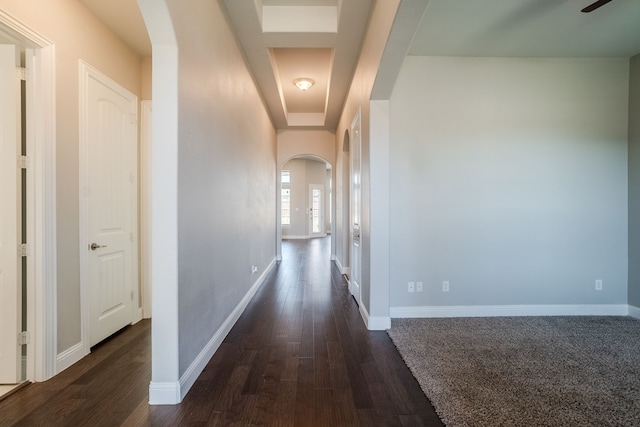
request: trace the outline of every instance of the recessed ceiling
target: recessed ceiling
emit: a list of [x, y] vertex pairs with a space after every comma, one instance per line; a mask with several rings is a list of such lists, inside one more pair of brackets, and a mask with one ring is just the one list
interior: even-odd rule
[[[274, 74], [280, 87], [280, 95], [283, 109], [289, 126], [301, 125], [324, 126], [326, 118], [327, 99], [329, 95], [333, 49], [327, 48], [274, 48], [270, 50]], [[307, 90], [301, 90], [296, 86], [295, 81], [302, 78], [310, 79], [314, 84]]]
[[[335, 130], [353, 74], [373, 0], [224, 0], [229, 15], [257, 83], [277, 129], [304, 128]], [[305, 77], [312, 78], [316, 83], [308, 91], [302, 92], [294, 86], [293, 80]]]
[[[353, 74], [373, 0], [212, 0], [225, 6], [254, 78], [277, 129], [297, 128], [335, 130]], [[640, 53], [640, 0], [615, 0], [588, 14], [579, 12], [595, 0], [402, 0], [399, 9], [421, 10], [427, 4], [425, 12], [408, 48], [409, 40], [399, 47], [392, 39], [386, 48], [413, 55], [432, 56], [602, 57], [630, 57]], [[151, 56], [149, 39], [136, 0], [80, 0], [141, 56]], [[292, 81], [300, 77], [310, 77], [317, 82], [307, 93], [298, 92]], [[384, 86], [392, 90], [394, 76], [392, 72], [386, 77], [379, 75], [375, 85], [386, 79]], [[401, 19], [394, 23], [394, 28], [407, 24]], [[268, 21], [265, 28], [265, 7]], [[402, 61], [399, 55], [393, 63]]]

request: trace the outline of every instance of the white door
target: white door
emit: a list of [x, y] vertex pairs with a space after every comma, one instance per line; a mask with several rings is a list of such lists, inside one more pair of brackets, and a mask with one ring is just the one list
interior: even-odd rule
[[309, 186], [309, 223], [310, 237], [320, 237], [325, 235], [324, 230], [324, 186], [311, 184]]
[[351, 128], [350, 156], [351, 168], [350, 187], [351, 209], [351, 243], [350, 258], [351, 264], [350, 291], [359, 305], [361, 301], [361, 291], [360, 287], [361, 283], [361, 134], [360, 113], [358, 113], [353, 122]]
[[21, 374], [20, 365], [20, 355], [21, 347], [16, 340], [21, 329], [21, 292], [18, 250], [20, 225], [19, 206], [19, 171], [18, 167], [19, 121], [19, 84], [16, 73], [17, 59], [16, 47], [12, 45], [0, 45], [0, 384], [14, 384], [19, 382]]
[[137, 182], [137, 125], [136, 120], [137, 98], [115, 83], [89, 67], [83, 67], [82, 92], [85, 98], [82, 125], [85, 139], [81, 144], [85, 153], [85, 201], [87, 231], [83, 249], [86, 253], [88, 266], [86, 275], [89, 304], [89, 345], [93, 346], [134, 320], [134, 294], [138, 287], [135, 278], [137, 254], [136, 248]]

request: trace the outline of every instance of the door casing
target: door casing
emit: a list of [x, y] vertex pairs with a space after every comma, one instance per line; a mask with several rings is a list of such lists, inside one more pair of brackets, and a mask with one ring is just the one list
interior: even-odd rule
[[351, 125], [350, 150], [350, 222], [349, 226], [350, 234], [350, 275], [349, 288], [357, 303], [361, 305], [361, 235], [362, 231], [361, 216], [362, 207], [361, 184], [361, 115], [360, 110], [356, 113]]
[[56, 165], [55, 86], [56, 82], [55, 67], [55, 45], [49, 40], [0, 9], [0, 32], [25, 50], [26, 84], [26, 130], [27, 154], [30, 166], [26, 169], [27, 181], [26, 187], [27, 199], [26, 226], [30, 231], [27, 236], [28, 253], [27, 272], [27, 328], [30, 336], [27, 346], [27, 366], [26, 379], [30, 381], [44, 381], [57, 374], [57, 306], [56, 302], [57, 288], [56, 249]]
[[3, 95], [0, 99], [0, 219], [0, 280], [0, 384], [17, 384], [21, 378], [21, 346], [16, 338], [22, 330], [22, 293], [21, 289], [22, 279], [21, 258], [17, 252], [18, 244], [22, 242], [20, 233], [22, 220], [21, 209], [21, 182], [17, 161], [19, 156], [21, 109], [19, 82], [16, 73], [19, 50], [14, 44], [1, 44], [0, 49], [1, 53], [0, 80], [0, 88]]

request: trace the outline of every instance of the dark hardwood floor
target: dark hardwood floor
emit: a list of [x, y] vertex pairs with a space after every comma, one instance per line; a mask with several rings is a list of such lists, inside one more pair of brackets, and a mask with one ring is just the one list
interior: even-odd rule
[[280, 426], [438, 426], [442, 424], [385, 332], [367, 332], [357, 308], [337, 267], [329, 261], [329, 238], [306, 241], [283, 241], [283, 261], [276, 266], [180, 405], [168, 406], [151, 406], [147, 405], [150, 376], [150, 321], [143, 321], [127, 328], [95, 348], [89, 356], [47, 382], [31, 384], [0, 402], [0, 426], [116, 426], [120, 425], [187, 426], [271, 425]]

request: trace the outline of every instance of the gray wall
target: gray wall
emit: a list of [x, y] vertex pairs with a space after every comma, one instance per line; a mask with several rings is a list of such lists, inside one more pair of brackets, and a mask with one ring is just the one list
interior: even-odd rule
[[[380, 246], [387, 243], [371, 232], [371, 207], [370, 203], [371, 187], [371, 174], [376, 172], [371, 170], [370, 157], [370, 100], [377, 72], [400, 1], [396, 0], [374, 2], [355, 72], [352, 81], [358, 83], [351, 85], [336, 133], [336, 162], [337, 168], [336, 187], [349, 186], [348, 165], [350, 153], [342, 151], [345, 133], [350, 131], [351, 125], [358, 112], [361, 118], [361, 139], [362, 143], [361, 158], [362, 199], [361, 232], [361, 288], [363, 309], [372, 317], [388, 317], [387, 292], [379, 292], [371, 287], [370, 267], [371, 263], [372, 239]], [[337, 242], [347, 242], [347, 245], [339, 244], [336, 256], [341, 265], [348, 266], [351, 262], [348, 257], [350, 226], [349, 222], [341, 223], [348, 220], [348, 206], [344, 206], [347, 201], [340, 193], [336, 200], [336, 216], [341, 222], [336, 224], [333, 236]], [[353, 143], [353, 136], [351, 136], [351, 148]]]
[[[627, 304], [627, 129], [629, 60], [460, 58], [407, 57], [391, 98], [391, 278], [390, 291], [391, 307], [521, 304]], [[408, 294], [407, 281], [423, 281], [425, 290], [420, 294]], [[594, 280], [603, 279], [604, 291], [595, 291]], [[442, 293], [442, 280], [450, 281], [450, 293]]]
[[629, 101], [629, 288], [628, 292], [629, 304], [636, 307], [640, 307], [640, 54], [632, 58], [630, 66]]
[[[219, 2], [207, 0], [170, 0], [169, 4], [179, 48], [179, 79], [178, 190], [179, 374], [182, 375], [275, 257], [276, 221], [276, 136]], [[258, 265], [258, 274], [251, 275], [251, 265]]]

